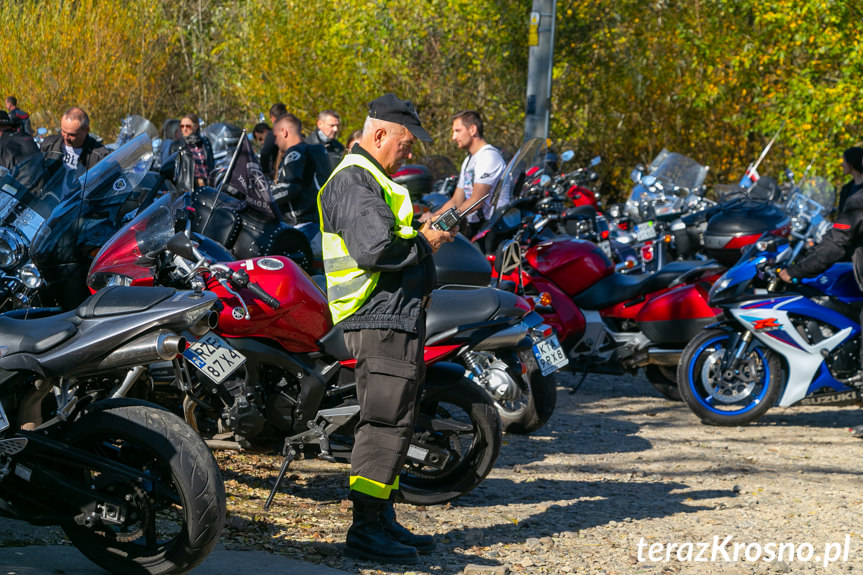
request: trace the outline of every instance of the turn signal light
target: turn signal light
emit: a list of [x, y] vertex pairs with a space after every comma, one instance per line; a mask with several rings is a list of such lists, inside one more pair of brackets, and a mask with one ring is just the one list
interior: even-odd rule
[[552, 302], [552, 296], [547, 292], [541, 292], [537, 299], [538, 303], [543, 306], [551, 306]]

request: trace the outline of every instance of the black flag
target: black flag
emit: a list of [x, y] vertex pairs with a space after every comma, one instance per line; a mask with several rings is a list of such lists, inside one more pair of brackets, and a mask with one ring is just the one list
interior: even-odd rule
[[281, 219], [273, 198], [269, 182], [263, 173], [259, 160], [251, 147], [249, 140], [245, 137], [241, 137], [229, 177], [226, 183], [229, 192], [233, 195], [244, 199], [249, 206], [271, 218]]

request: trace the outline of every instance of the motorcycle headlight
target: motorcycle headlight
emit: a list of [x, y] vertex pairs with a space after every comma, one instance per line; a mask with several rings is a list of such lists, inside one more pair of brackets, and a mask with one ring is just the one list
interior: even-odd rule
[[24, 285], [29, 289], [34, 290], [40, 287], [42, 283], [41, 275], [37, 267], [33, 263], [29, 263], [22, 266], [18, 273], [19, 278]]
[[7, 228], [0, 230], [0, 268], [7, 270], [14, 268], [22, 261], [24, 255], [26, 243], [23, 240], [17, 233]]

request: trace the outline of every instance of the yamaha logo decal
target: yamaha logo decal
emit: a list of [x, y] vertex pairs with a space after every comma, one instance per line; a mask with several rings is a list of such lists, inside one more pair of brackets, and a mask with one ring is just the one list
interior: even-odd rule
[[232, 310], [232, 315], [235, 320], [241, 320], [245, 318], [245, 310], [241, 307], [234, 307]]
[[121, 177], [116, 180], [113, 184], [113, 190], [117, 192], [123, 192], [127, 187], [127, 183], [125, 179]]

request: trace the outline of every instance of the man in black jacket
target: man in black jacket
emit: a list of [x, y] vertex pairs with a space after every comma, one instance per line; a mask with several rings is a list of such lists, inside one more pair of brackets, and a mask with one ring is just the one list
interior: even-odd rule
[[23, 159], [39, 152], [39, 149], [32, 137], [22, 132], [17, 131], [16, 122], [11, 119], [6, 111], [0, 111], [0, 166], [4, 167], [11, 170]]
[[344, 145], [336, 139], [341, 127], [340, 118], [339, 114], [332, 110], [324, 110], [319, 113], [317, 120], [316, 129], [306, 137], [305, 141], [310, 144], [318, 144], [324, 147], [329, 158], [333, 169], [336, 167], [343, 157], [345, 149]]
[[330, 175], [331, 169], [323, 146], [304, 143], [301, 136], [302, 128], [301, 121], [294, 114], [286, 113], [277, 120], [273, 128], [276, 145], [281, 153], [281, 163], [277, 170], [276, 184], [272, 191], [273, 197], [281, 212], [283, 221], [304, 233], [311, 243], [313, 254], [316, 258], [320, 257], [321, 251], [317, 197], [318, 192]]
[[61, 134], [46, 137], [41, 144], [41, 149], [46, 158], [53, 158], [62, 159], [65, 165], [69, 169], [83, 172], [87, 171], [110, 152], [106, 147], [89, 134], [89, 117], [81, 108], [71, 107], [64, 112], [60, 124]]
[[388, 94], [371, 102], [360, 142], [347, 154], [318, 196], [329, 307], [334, 320], [343, 329], [346, 346], [357, 360], [355, 373], [360, 411], [351, 458], [350, 497], [353, 502], [353, 521], [346, 538], [347, 554], [376, 561], [417, 562], [417, 552], [430, 552], [435, 546], [432, 537], [415, 535], [397, 523], [392, 501], [398, 488], [398, 478], [410, 445], [417, 408], [417, 398], [425, 373], [423, 350], [425, 335], [425, 311], [436, 275], [432, 255], [444, 242], [453, 241], [455, 233], [435, 230], [427, 223], [417, 231], [412, 226], [413, 211], [408, 190], [390, 178], [405, 160], [412, 158], [412, 146], [417, 139], [430, 141], [411, 102]]

